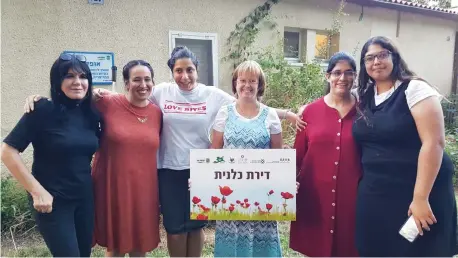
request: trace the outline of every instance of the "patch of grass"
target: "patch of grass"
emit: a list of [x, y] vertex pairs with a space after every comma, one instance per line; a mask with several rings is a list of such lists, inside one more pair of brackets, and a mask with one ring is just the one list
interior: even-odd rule
[[[22, 239], [17, 251], [15, 251], [10, 241], [2, 241], [1, 256], [4, 257], [50, 257], [51, 254], [38, 233], [35, 230], [29, 239]], [[289, 222], [279, 222], [279, 229], [282, 252], [284, 257], [304, 257], [301, 254], [296, 252], [289, 248]], [[204, 245], [202, 257], [214, 257], [214, 228], [209, 227], [204, 229], [204, 231], [206, 238]], [[158, 248], [151, 252], [147, 253], [147, 257], [169, 257], [166, 244], [165, 233], [162, 229], [161, 232], [161, 242]], [[105, 253], [105, 248], [97, 246], [92, 249], [91, 257], [104, 257]]]
[[232, 212], [224, 211], [211, 211], [209, 212], [199, 214], [195, 213], [191, 213], [191, 219], [195, 219], [199, 216], [203, 216], [203, 220], [225, 220], [229, 219], [234, 220], [260, 220], [281, 221], [296, 221], [296, 214], [288, 212], [287, 213], [281, 212], [273, 212], [269, 213], [265, 211], [254, 211], [245, 213], [236, 211]]
[[48, 257], [52, 256], [48, 249], [45, 245], [38, 245], [40, 246], [36, 246], [25, 248], [20, 248], [16, 253], [15, 251], [5, 254], [5, 256], [12, 257]]

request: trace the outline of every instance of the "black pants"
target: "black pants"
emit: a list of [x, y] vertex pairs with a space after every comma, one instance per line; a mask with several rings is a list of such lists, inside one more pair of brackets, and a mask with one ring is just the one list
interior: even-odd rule
[[53, 209], [51, 213], [39, 213], [35, 211], [35, 218], [40, 232], [46, 244], [54, 257], [89, 257], [91, 253], [93, 231], [94, 225], [94, 210], [93, 195], [77, 200], [65, 200], [54, 197], [53, 204]]

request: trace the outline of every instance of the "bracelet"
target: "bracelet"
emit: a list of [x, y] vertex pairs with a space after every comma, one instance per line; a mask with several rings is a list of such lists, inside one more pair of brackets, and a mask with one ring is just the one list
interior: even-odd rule
[[290, 110], [286, 110], [286, 111], [282, 120], [285, 120], [287, 115], [289, 111]]

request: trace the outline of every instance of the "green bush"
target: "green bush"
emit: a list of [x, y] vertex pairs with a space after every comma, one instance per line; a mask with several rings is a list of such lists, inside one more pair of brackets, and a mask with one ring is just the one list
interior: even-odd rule
[[444, 119], [446, 131], [446, 143], [445, 150], [452, 160], [455, 168], [454, 185], [457, 186], [458, 182], [458, 141], [457, 143], [458, 137], [458, 120], [457, 122], [458, 114], [458, 95], [449, 95], [446, 100], [442, 101], [442, 107], [444, 115]]
[[29, 206], [28, 196], [26, 192], [17, 182], [14, 178], [6, 177], [1, 179], [1, 229], [2, 233], [6, 231], [10, 231], [11, 226], [13, 230], [18, 232], [26, 230], [34, 226], [34, 222], [32, 218], [30, 204]]
[[448, 131], [452, 132], [458, 128], [458, 120], [457, 122], [458, 114], [458, 95], [454, 94], [452, 94], [445, 99], [447, 100], [442, 101], [442, 107], [444, 115], [445, 122], [445, 126]]
[[447, 151], [446, 152], [452, 160], [454, 165], [455, 170], [454, 179], [454, 185], [457, 186], [458, 178], [458, 141], [458, 134], [456, 133], [456, 129], [452, 130], [448, 129], [450, 130], [447, 130], [445, 151]]
[[[303, 66], [293, 66], [284, 60], [283, 47], [280, 43], [278, 46], [270, 47], [250, 55], [252, 59], [257, 61], [262, 67], [266, 75], [267, 85], [262, 101], [265, 104], [271, 107], [288, 109], [296, 113], [300, 107], [322, 96], [323, 96], [325, 85], [324, 75], [320, 66], [314, 63], [303, 63]], [[295, 135], [295, 128], [288, 123], [283, 123], [283, 136], [285, 144], [292, 145]]]

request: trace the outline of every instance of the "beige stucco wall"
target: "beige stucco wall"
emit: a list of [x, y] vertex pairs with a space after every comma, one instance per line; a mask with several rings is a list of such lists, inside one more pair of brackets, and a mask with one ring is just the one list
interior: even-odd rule
[[[170, 80], [170, 74], [166, 65], [169, 49], [168, 35], [170, 30], [181, 31], [218, 33], [218, 55], [222, 58], [226, 53], [226, 39], [238, 21], [244, 17], [254, 8], [265, 1], [259, 0], [106, 0], [104, 6], [89, 5], [86, 0], [2, 0], [1, 7], [2, 50], [1, 57], [1, 121], [2, 137], [10, 131], [22, 114], [22, 107], [26, 96], [34, 93], [48, 95], [49, 83], [49, 71], [52, 63], [59, 53], [65, 50], [94, 51], [109, 51], [115, 53], [115, 63], [118, 67], [117, 90], [122, 91], [121, 69], [126, 62], [132, 59], [145, 59], [153, 65], [156, 73], [156, 82]], [[457, 26], [455, 22], [417, 15], [402, 13], [401, 18], [400, 36], [396, 39], [396, 25], [397, 13], [391, 10], [365, 8], [363, 20], [359, 21], [361, 7], [349, 3], [346, 8], [345, 24], [340, 36], [340, 50], [352, 53], [356, 47], [355, 57], [359, 59], [359, 50], [370, 36], [382, 34], [393, 37], [399, 44], [408, 63], [414, 70], [437, 86], [445, 93], [449, 93], [452, 76], [454, 38]], [[284, 0], [274, 7], [273, 16], [277, 22], [279, 31], [282, 36], [284, 26], [308, 29], [322, 30], [331, 26], [332, 10], [336, 10], [339, 0]], [[229, 91], [231, 66], [226, 63], [219, 63], [219, 86]], [[263, 32], [254, 47], [261, 47], [275, 43], [272, 32]], [[29, 164], [31, 157], [29, 149], [24, 157]]]

